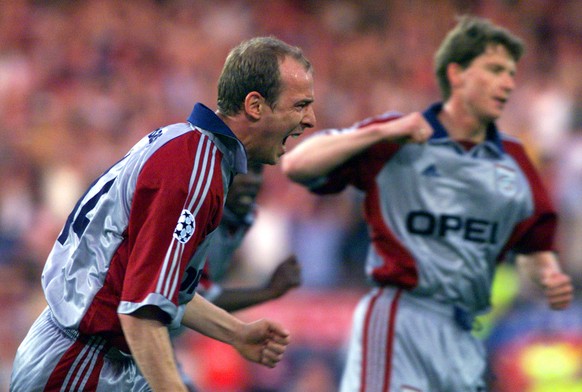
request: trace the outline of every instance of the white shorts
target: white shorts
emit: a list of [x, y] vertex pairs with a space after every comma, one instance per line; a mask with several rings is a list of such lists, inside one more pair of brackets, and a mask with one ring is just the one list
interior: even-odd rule
[[138, 392], [152, 391], [131, 358], [114, 349], [108, 348], [104, 339], [100, 337], [81, 337], [75, 336], [75, 331], [65, 330], [58, 326], [53, 319], [48, 307], [43, 312], [35, 322], [18, 349], [14, 363], [9, 392], [61, 391]]
[[354, 313], [352, 333], [345, 367], [341, 383], [341, 392], [470, 392], [485, 391], [486, 354], [483, 344], [466, 329], [461, 327], [455, 320], [453, 306], [442, 304], [428, 298], [414, 296], [408, 292], [397, 288], [386, 287], [374, 289], [361, 299]]

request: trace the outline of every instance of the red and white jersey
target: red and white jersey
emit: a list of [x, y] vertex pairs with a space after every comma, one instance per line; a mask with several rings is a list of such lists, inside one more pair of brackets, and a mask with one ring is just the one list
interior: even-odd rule
[[[309, 186], [314, 192], [323, 193], [339, 192], [349, 184], [365, 192], [365, 212], [372, 244], [368, 253], [367, 274], [378, 285], [392, 285], [409, 289], [422, 296], [430, 296], [441, 302], [456, 304], [470, 311], [482, 311], [488, 307], [492, 280], [495, 266], [508, 250], [527, 253], [554, 249], [554, 237], [557, 219], [552, 203], [522, 145], [515, 139], [502, 134], [491, 123], [485, 142], [474, 145], [465, 145], [451, 139], [437, 117], [442, 105], [436, 103], [423, 113], [435, 133], [427, 143], [378, 143], [351, 159], [326, 177], [317, 179]], [[385, 122], [400, 117], [393, 113], [370, 119], [343, 130], [329, 130], [324, 132], [354, 132], [370, 122]]]
[[168, 321], [173, 325], [179, 324], [186, 303], [193, 298], [205, 258], [194, 256], [199, 247], [210, 242], [209, 236], [217, 228], [222, 216], [225, 196], [235, 174], [246, 171], [246, 156], [244, 148], [229, 128], [209, 108], [197, 103], [187, 122], [163, 127], [147, 135], [130, 150], [128, 154], [96, 180], [78, 202], [68, 219], [48, 258], [42, 277], [42, 283], [46, 298], [56, 321], [63, 327], [76, 329], [87, 335], [103, 334], [119, 349], [127, 350], [117, 313], [129, 314], [146, 305], [158, 306], [168, 317]]

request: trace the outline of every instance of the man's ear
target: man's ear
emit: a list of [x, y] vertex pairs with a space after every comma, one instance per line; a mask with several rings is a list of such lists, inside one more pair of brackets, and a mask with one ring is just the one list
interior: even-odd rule
[[464, 69], [462, 66], [456, 63], [449, 63], [447, 66], [447, 77], [451, 88], [454, 87], [458, 86], [462, 81], [462, 79], [461, 75]]
[[244, 105], [245, 113], [248, 118], [256, 121], [260, 119], [262, 111], [264, 110], [265, 100], [260, 93], [254, 91], [247, 94], [245, 98]]

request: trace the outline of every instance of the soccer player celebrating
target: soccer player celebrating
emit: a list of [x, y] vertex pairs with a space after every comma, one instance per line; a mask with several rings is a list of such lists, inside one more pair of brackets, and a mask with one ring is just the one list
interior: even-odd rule
[[80, 390], [89, 391], [187, 391], [178, 371], [167, 327], [182, 325], [232, 345], [244, 358], [272, 368], [280, 361], [289, 341], [288, 330], [267, 319], [246, 324], [194, 293], [204, 265], [194, 255], [199, 247], [217, 227], [222, 217], [225, 196], [235, 174], [246, 172], [248, 163], [275, 164], [285, 151], [285, 141], [290, 136], [296, 136], [315, 124], [312, 66], [300, 50], [272, 37], [260, 37], [245, 41], [233, 49], [227, 57], [218, 84], [218, 109], [214, 111], [198, 102], [186, 122], [162, 127], [143, 138], [120, 160], [95, 181], [75, 206], [56, 242], [43, 270], [42, 283], [48, 306], [36, 321], [17, 351], [11, 379], [11, 392]]
[[352, 336], [341, 387], [341, 392], [420, 391], [485, 391], [486, 358], [482, 344], [471, 333], [474, 316], [488, 309], [495, 266], [510, 249], [521, 255], [531, 276], [543, 289], [549, 305], [554, 309], [563, 309], [571, 303], [573, 292], [570, 277], [563, 273], [554, 252], [556, 213], [534, 167], [518, 141], [501, 133], [494, 123], [501, 115], [515, 85], [516, 65], [523, 52], [522, 42], [508, 31], [480, 18], [465, 16], [447, 36], [436, 53], [436, 73], [443, 99], [425, 110], [403, 116], [390, 113], [363, 121], [347, 129], [323, 131], [299, 144], [283, 161], [283, 168], [290, 178], [320, 193], [339, 192], [349, 184], [365, 192], [365, 211], [371, 239], [365, 270], [375, 286], [360, 302], [355, 312]]

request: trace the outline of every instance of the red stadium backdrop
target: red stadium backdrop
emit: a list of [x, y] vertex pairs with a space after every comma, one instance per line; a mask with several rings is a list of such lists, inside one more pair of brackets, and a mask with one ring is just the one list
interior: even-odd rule
[[[201, 391], [228, 392], [251, 390], [278, 390], [277, 385], [289, 379], [287, 374], [291, 372], [304, 372], [308, 370], [314, 374], [309, 377], [317, 382], [323, 383], [321, 392], [336, 390], [338, 372], [343, 352], [339, 357], [330, 353], [336, 352], [338, 347], [346, 346], [351, 326], [352, 313], [362, 293], [354, 290], [349, 291], [335, 290], [329, 291], [298, 289], [277, 300], [239, 312], [238, 316], [247, 321], [267, 317], [279, 322], [291, 331], [291, 342], [285, 359], [274, 369], [266, 369], [243, 360], [230, 346], [207, 338], [197, 333], [186, 333], [176, 344], [176, 351], [185, 372], [191, 376]], [[309, 366], [304, 365], [309, 358]]]

